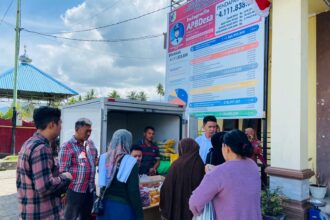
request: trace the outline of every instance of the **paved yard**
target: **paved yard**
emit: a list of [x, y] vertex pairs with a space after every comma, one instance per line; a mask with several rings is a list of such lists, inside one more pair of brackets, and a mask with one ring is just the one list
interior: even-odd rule
[[17, 200], [16, 185], [15, 180], [16, 182], [16, 170], [9, 170], [7, 171], [0, 171], [0, 220], [17, 220], [18, 218], [18, 209]]

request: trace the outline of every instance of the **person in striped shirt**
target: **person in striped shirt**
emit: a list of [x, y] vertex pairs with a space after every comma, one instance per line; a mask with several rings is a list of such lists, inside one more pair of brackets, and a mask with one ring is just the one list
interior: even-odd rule
[[73, 179], [66, 194], [65, 220], [70, 220], [80, 218], [80, 220], [87, 220], [91, 219], [91, 212], [93, 204], [93, 195], [95, 188], [95, 174], [97, 162], [97, 150], [92, 140], [89, 139], [92, 131], [92, 123], [89, 119], [81, 118], [75, 124], [75, 135], [68, 141], [62, 145], [59, 155], [60, 172], [71, 172]]
[[140, 141], [139, 146], [141, 147], [143, 156], [142, 157], [141, 165], [140, 167], [139, 174], [154, 175], [156, 175], [157, 171], [157, 167], [158, 168], [160, 164], [159, 149], [158, 147], [153, 141], [155, 134], [155, 130], [152, 126], [147, 126], [144, 130], [144, 136], [142, 140]]

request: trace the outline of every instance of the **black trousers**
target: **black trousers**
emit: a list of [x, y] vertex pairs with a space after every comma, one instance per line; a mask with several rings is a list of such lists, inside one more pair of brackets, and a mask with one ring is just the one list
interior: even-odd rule
[[90, 192], [82, 193], [75, 192], [69, 189], [66, 194], [66, 198], [65, 215], [64, 213], [65, 220], [78, 220], [76, 219], [83, 220], [91, 220], [91, 212], [93, 204], [93, 193]]

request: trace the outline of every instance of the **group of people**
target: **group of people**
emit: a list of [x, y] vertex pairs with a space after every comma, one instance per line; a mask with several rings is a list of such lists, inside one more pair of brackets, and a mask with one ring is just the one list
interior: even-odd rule
[[[48, 219], [83, 220], [92, 219], [91, 214], [96, 193], [95, 174], [99, 171], [98, 184], [101, 188], [101, 194], [103, 195], [104, 211], [103, 215], [97, 218], [102, 219], [143, 219], [143, 215], [139, 187], [139, 175], [143, 174], [150, 175], [155, 175], [160, 161], [158, 148], [153, 142], [155, 129], [149, 126], [145, 128], [142, 140], [137, 145], [132, 145], [132, 133], [122, 128], [113, 134], [108, 151], [99, 157], [96, 147], [90, 137], [92, 130], [92, 122], [86, 118], [78, 119], [75, 124], [75, 132], [71, 138], [62, 144], [58, 153], [56, 145], [61, 129], [61, 111], [55, 108], [47, 107], [40, 107], [34, 111], [33, 117], [37, 132], [25, 142], [20, 151], [17, 166], [17, 177], [16, 181], [18, 196], [20, 219]], [[118, 210], [113, 212], [108, 210]]]
[[[92, 123], [89, 119], [81, 118], [75, 124], [75, 132], [71, 139], [62, 144], [58, 153], [58, 159], [54, 157], [56, 148], [52, 146], [61, 132], [61, 113], [59, 109], [48, 107], [40, 107], [34, 111], [33, 117], [37, 132], [24, 143], [19, 153], [17, 168], [17, 184], [20, 219], [55, 219], [76, 220], [93, 219], [92, 213], [96, 205], [98, 206], [97, 219], [105, 220], [143, 220], [143, 214], [139, 183], [139, 174], [156, 175], [160, 160], [158, 147], [153, 142], [156, 130], [150, 126], [145, 128], [142, 140], [134, 145], [132, 134], [128, 130], [122, 129], [115, 131], [111, 139], [107, 152], [99, 156], [96, 148], [90, 137], [92, 130]], [[256, 139], [254, 130], [247, 129], [246, 134], [238, 130], [233, 130], [229, 132], [217, 132], [217, 122], [215, 116], [206, 116], [203, 121], [204, 134], [196, 139], [186, 138], [181, 140], [178, 147], [179, 157], [171, 166], [161, 188], [160, 203], [160, 211], [162, 219], [173, 220], [188, 220], [203, 213], [205, 205], [209, 203], [213, 204], [215, 219], [242, 220], [261, 219], [260, 204], [260, 180], [258, 168], [255, 162], [258, 158], [263, 162], [260, 156], [260, 142]], [[95, 202], [95, 175], [98, 171], [98, 185], [100, 189], [99, 198], [101, 205]]]
[[[200, 136], [195, 140], [188, 138], [181, 140], [179, 146], [179, 157], [172, 165], [165, 180], [161, 189], [160, 208], [162, 220], [186, 220], [193, 219], [193, 217], [202, 215], [204, 210], [212, 210], [209, 214], [214, 216], [215, 220], [258, 220], [262, 219], [261, 214], [260, 198], [261, 192], [261, 182], [257, 163], [257, 159], [264, 163], [261, 153], [262, 151], [259, 140], [256, 137], [255, 131], [251, 128], [246, 129], [245, 133], [239, 130], [234, 130], [227, 132], [217, 132], [217, 119], [213, 116], [206, 116], [203, 121], [204, 134]], [[211, 203], [211, 206], [206, 206]]]

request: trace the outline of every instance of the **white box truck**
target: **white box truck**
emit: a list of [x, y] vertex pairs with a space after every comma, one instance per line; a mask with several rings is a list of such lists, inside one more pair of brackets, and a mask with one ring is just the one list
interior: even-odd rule
[[71, 138], [74, 133], [74, 126], [76, 121], [80, 118], [84, 117], [89, 119], [93, 122], [91, 138], [94, 142], [100, 154], [105, 152], [113, 134], [118, 129], [126, 129], [132, 132], [133, 136], [133, 143], [136, 143], [143, 138], [143, 131], [146, 126], [152, 126], [156, 129], [155, 141], [169, 139], [174, 139], [177, 144], [181, 138], [186, 137], [187, 125], [183, 119], [183, 117], [185, 110], [183, 106], [174, 105], [160, 102], [147, 102], [107, 98], [100, 98], [92, 100], [78, 103], [72, 105], [64, 106], [62, 109], [62, 119], [61, 144]]

